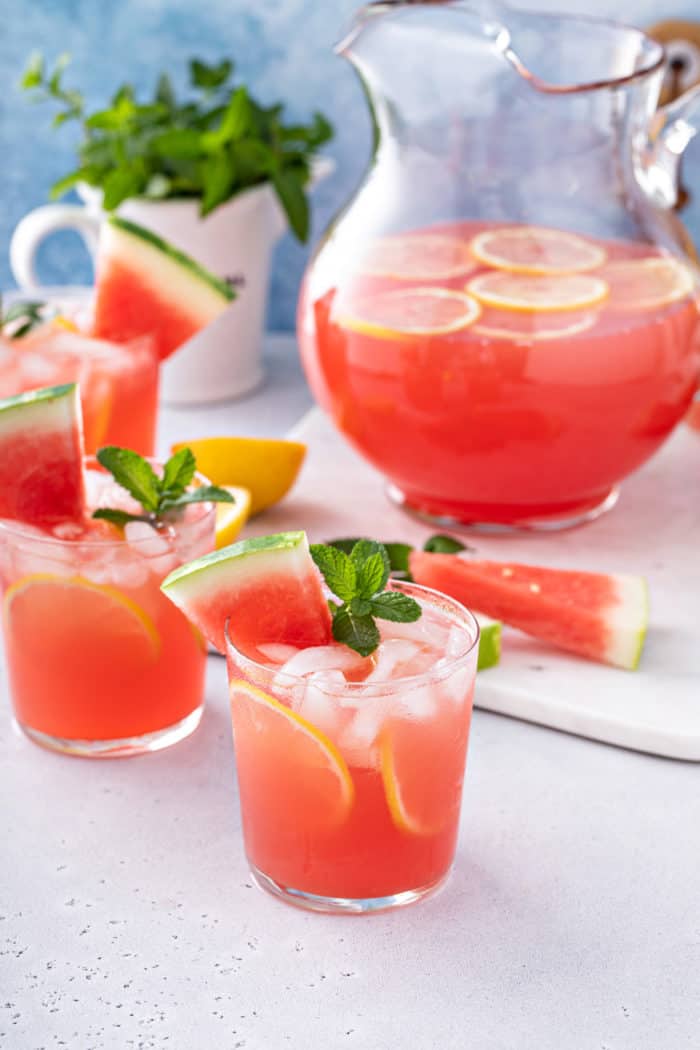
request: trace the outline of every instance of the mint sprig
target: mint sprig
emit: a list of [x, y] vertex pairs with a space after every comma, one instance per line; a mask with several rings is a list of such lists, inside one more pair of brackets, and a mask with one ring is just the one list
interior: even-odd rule
[[0, 332], [11, 339], [20, 339], [31, 331], [45, 322], [45, 302], [30, 300], [14, 302], [4, 310], [0, 299]]
[[148, 461], [132, 450], [113, 446], [106, 446], [98, 450], [96, 457], [98, 461], [114, 478], [143, 508], [143, 514], [134, 514], [119, 508], [99, 507], [91, 516], [96, 519], [106, 520], [120, 527], [131, 521], [145, 521], [155, 527], [179, 517], [182, 509], [189, 504], [197, 502], [218, 502], [235, 503], [234, 497], [226, 490], [212, 485], [202, 485], [187, 491], [196, 473], [196, 460], [191, 450], [187, 447], [182, 448], [164, 464], [162, 475], [158, 475]]
[[234, 64], [228, 59], [209, 65], [194, 57], [189, 63], [190, 97], [178, 97], [167, 73], [159, 74], [152, 97], [139, 99], [132, 84], [123, 83], [105, 108], [89, 113], [83, 93], [63, 84], [70, 56], [62, 54], [50, 70], [40, 52], [32, 54], [19, 84], [34, 100], [51, 102], [58, 107], [54, 128], [72, 120], [81, 124], [82, 138], [77, 148], [77, 167], [59, 179], [50, 190], [52, 198], [58, 198], [82, 181], [103, 190], [103, 207], [110, 212], [129, 197], [153, 199], [197, 198], [202, 217], [248, 188], [268, 182], [272, 186], [298, 240], [306, 241], [309, 231], [309, 207], [307, 191], [313, 157], [334, 131], [324, 116], [317, 112], [307, 124], [286, 121], [281, 103], [264, 106], [255, 100], [244, 84], [234, 82]]
[[336, 545], [313, 544], [310, 549], [313, 560], [321, 572], [329, 589], [340, 601], [329, 600], [329, 606], [332, 616], [333, 639], [346, 645], [364, 657], [375, 651], [380, 641], [380, 634], [375, 619], [382, 619], [398, 622], [413, 622], [421, 618], [420, 604], [405, 594], [385, 590], [391, 574], [391, 561], [384, 545], [368, 539], [360, 539], [353, 543], [349, 551], [341, 549]]

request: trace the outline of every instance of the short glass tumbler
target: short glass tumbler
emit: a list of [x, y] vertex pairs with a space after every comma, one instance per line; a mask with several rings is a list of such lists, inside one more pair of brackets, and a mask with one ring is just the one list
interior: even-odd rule
[[[422, 618], [414, 624], [379, 622], [386, 663], [361, 680], [347, 680], [336, 666], [296, 675], [285, 671], [284, 665], [264, 665], [235, 649], [227, 632], [227, 655], [236, 763], [245, 848], [255, 882], [275, 895], [301, 907], [319, 911], [361, 913], [393, 908], [421, 899], [442, 885], [452, 866], [456, 845], [477, 660], [479, 629], [473, 614], [451, 599], [421, 586], [396, 582], [391, 586], [421, 603]], [[412, 643], [430, 661], [423, 673], [395, 675], [390, 664], [400, 646]], [[314, 650], [301, 651], [308, 668], [313, 666]]]
[[187, 736], [198, 726], [202, 711], [207, 647], [196, 629], [160, 591], [160, 582], [174, 567], [214, 549], [215, 508], [205, 503], [192, 505], [183, 521], [160, 534], [142, 523], [125, 538], [80, 537], [80, 527], [67, 523], [49, 533], [7, 520], [0, 523], [0, 584], [3, 596], [3, 634], [10, 695], [18, 725], [35, 742], [58, 751], [86, 757], [126, 756], [161, 749]]

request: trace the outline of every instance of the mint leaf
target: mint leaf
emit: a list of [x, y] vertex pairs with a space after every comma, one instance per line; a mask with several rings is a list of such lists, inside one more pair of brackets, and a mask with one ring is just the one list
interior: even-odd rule
[[229, 198], [235, 175], [234, 167], [229, 157], [224, 154], [217, 153], [210, 156], [200, 164], [200, 168], [203, 190], [200, 206], [200, 215], [204, 217]]
[[44, 76], [44, 58], [40, 52], [33, 52], [30, 56], [19, 83], [22, 89], [33, 89], [41, 86]]
[[146, 460], [135, 452], [115, 446], [106, 446], [99, 449], [96, 455], [99, 463], [114, 476], [115, 480], [140, 503], [146, 511], [154, 513], [158, 512], [161, 489], [160, 480]]
[[[384, 591], [392, 569], [385, 545], [369, 539], [347, 539], [335, 540], [330, 545], [314, 544], [310, 548], [313, 559], [323, 575], [328, 586], [343, 604], [328, 601], [332, 619], [333, 637], [366, 657], [374, 651], [380, 640], [380, 634], [373, 617], [400, 622], [412, 622], [420, 618], [422, 610], [418, 602], [406, 595]], [[411, 548], [404, 544], [396, 544], [400, 550], [395, 552], [406, 565]]]
[[[382, 545], [389, 559], [391, 573], [399, 575], [403, 579], [410, 580], [409, 563], [409, 555], [414, 549], [412, 545], [400, 542], [384, 542]], [[364, 537], [351, 537], [349, 538], [340, 538], [327, 541], [327, 545], [335, 547], [345, 553], [350, 554], [355, 546]]]
[[305, 179], [292, 170], [280, 170], [273, 172], [272, 181], [278, 197], [290, 224], [291, 229], [301, 242], [305, 243], [308, 238], [310, 221], [309, 216], [309, 207], [304, 188]]
[[344, 602], [352, 599], [356, 595], [357, 579], [357, 573], [356, 568], [348, 555], [336, 549], [320, 544], [312, 544], [310, 548], [311, 556], [321, 572], [330, 590]]
[[210, 92], [220, 87], [227, 81], [233, 70], [233, 63], [226, 58], [216, 65], [209, 65], [197, 58], [190, 60], [190, 77], [192, 85]]
[[356, 567], [357, 575], [357, 593], [359, 597], [367, 599], [385, 587], [390, 574], [390, 564], [385, 549], [378, 543], [368, 540], [361, 540], [354, 547], [350, 555], [350, 559]]
[[136, 172], [125, 165], [113, 169], [105, 178], [102, 184], [103, 192], [102, 206], [107, 211], [111, 211], [117, 208], [124, 200], [138, 194], [140, 187], [140, 181]]
[[46, 304], [40, 301], [18, 301], [11, 304], [4, 313], [0, 309], [0, 329], [4, 335], [13, 340], [21, 338], [45, 322], [44, 311]]
[[415, 622], [421, 617], [422, 611], [419, 603], [409, 596], [398, 592], [387, 591], [374, 596], [370, 601], [371, 613], [381, 619], [397, 622]]
[[122, 510], [111, 508], [99, 508], [91, 514], [93, 519], [97, 519], [106, 520], [120, 527], [122, 527], [129, 522], [134, 521], [148, 521], [148, 516], [133, 514]]
[[473, 549], [451, 536], [446, 534], [436, 534], [428, 538], [424, 545], [423, 550], [427, 552], [452, 554], [460, 551]]
[[159, 512], [165, 511], [198, 502], [220, 502], [234, 504], [235, 500], [231, 493], [224, 489], [214, 486], [201, 486], [174, 498], [162, 497], [159, 507]]
[[193, 479], [196, 470], [196, 458], [189, 447], [184, 447], [174, 454], [164, 465], [161, 489], [164, 498], [175, 499], [183, 494]]
[[354, 616], [346, 606], [339, 608], [333, 618], [332, 629], [334, 640], [345, 644], [363, 656], [369, 656], [377, 647], [380, 640], [379, 631], [371, 616]]

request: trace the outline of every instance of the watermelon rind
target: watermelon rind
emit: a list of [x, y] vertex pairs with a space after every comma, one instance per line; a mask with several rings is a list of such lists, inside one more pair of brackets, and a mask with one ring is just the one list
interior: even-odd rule
[[280, 551], [288, 551], [292, 557], [297, 552], [300, 568], [306, 569], [309, 552], [308, 541], [304, 531], [293, 531], [279, 534], [243, 539], [176, 568], [163, 581], [161, 588], [178, 605], [178, 598], [208, 593], [214, 584], [219, 590], [226, 585], [226, 576], [238, 582], [246, 576], [261, 576], [265, 571], [267, 561], [271, 553], [274, 558]]
[[[221, 652], [225, 650], [224, 623], [228, 617], [236, 595], [252, 584], [259, 582], [264, 591], [266, 579], [276, 577], [281, 571], [285, 577], [303, 582], [318, 575], [312, 560], [305, 531], [295, 531], [241, 540], [177, 568], [162, 582], [161, 589]], [[323, 618], [328, 617], [328, 630], [330, 634], [330, 616], [321, 592], [319, 580], [318, 596]], [[285, 609], [279, 609], [279, 620], [285, 622]]]
[[606, 621], [610, 634], [605, 655], [606, 662], [626, 670], [636, 670], [639, 664], [647, 633], [649, 617], [649, 595], [647, 580], [640, 576], [624, 574], [613, 574], [611, 578], [615, 585], [617, 604], [606, 613]]
[[76, 418], [80, 416], [80, 404], [77, 383], [69, 383], [28, 391], [0, 400], [0, 435], [4, 436], [29, 429], [38, 429], [53, 430], [59, 427], [70, 426]]
[[216, 315], [235, 298], [236, 293], [231, 286], [201, 265], [195, 260], [145, 227], [118, 216], [110, 216], [105, 224], [100, 249], [107, 257], [114, 257], [127, 261], [130, 269], [142, 273], [145, 284], [161, 288], [165, 297], [179, 303], [186, 303], [188, 308], [204, 316]]
[[481, 671], [499, 665], [501, 656], [502, 622], [479, 613], [473, 613], [479, 625], [480, 631], [477, 670]]

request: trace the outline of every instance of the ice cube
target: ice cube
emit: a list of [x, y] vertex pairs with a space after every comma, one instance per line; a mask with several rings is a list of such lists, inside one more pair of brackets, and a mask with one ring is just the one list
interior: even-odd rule
[[305, 680], [286, 674], [279, 670], [272, 679], [270, 685], [270, 690], [273, 694], [289, 704], [293, 710], [298, 711], [304, 695], [305, 689]]
[[74, 522], [62, 522], [53, 526], [51, 531], [54, 537], [61, 540], [66, 541], [76, 540], [82, 538], [85, 534], [85, 527], [81, 524]]
[[414, 641], [401, 638], [391, 638], [381, 643], [375, 653], [375, 666], [367, 677], [366, 682], [376, 682], [389, 680], [401, 665], [407, 663], [416, 656], [422, 646]]
[[258, 646], [258, 651], [268, 660], [272, 663], [278, 664], [282, 664], [290, 659], [300, 651], [297, 647], [280, 643], [268, 643]]
[[381, 629], [382, 637], [387, 640], [394, 638], [404, 638], [417, 643], [427, 644], [440, 651], [444, 651], [448, 635], [447, 629], [442, 622], [438, 622], [428, 614], [424, 612], [420, 619], [411, 623], [389, 622], [381, 621]]
[[474, 675], [473, 667], [468, 665], [459, 667], [446, 677], [440, 681], [439, 686], [442, 695], [457, 707], [462, 706], [473, 687]]
[[358, 654], [345, 646], [338, 645], [308, 647], [300, 650], [282, 665], [281, 671], [287, 674], [299, 676], [304, 676], [322, 671], [335, 670], [347, 672], [360, 668], [364, 659]]
[[137, 521], [129, 521], [124, 528], [124, 533], [126, 541], [137, 553], [146, 558], [157, 557], [161, 555], [168, 555], [171, 551], [170, 545], [165, 537], [158, 535], [157, 531], [147, 522]]
[[354, 712], [337, 739], [338, 746], [349, 764], [365, 768], [375, 768], [379, 765], [378, 738], [391, 705], [391, 699], [386, 696], [364, 696], [357, 699], [357, 705]]
[[450, 658], [456, 658], [466, 653], [471, 641], [470, 637], [466, 629], [455, 623], [450, 629], [445, 647], [445, 655]]
[[94, 570], [97, 576], [109, 568], [110, 582], [115, 586], [122, 589], [135, 589], [143, 586], [148, 580], [150, 575], [147, 560], [143, 558], [134, 558], [132, 551], [127, 546], [123, 553], [111, 559], [105, 557], [100, 564], [96, 565]]
[[57, 382], [57, 370], [54, 361], [48, 356], [41, 355], [36, 353], [28, 352], [20, 358], [22, 381], [31, 388], [51, 385]]
[[436, 683], [407, 690], [402, 690], [399, 701], [400, 707], [403, 715], [417, 721], [428, 720], [437, 714], [439, 702], [438, 687]]
[[338, 704], [337, 694], [345, 687], [346, 681], [341, 671], [329, 670], [310, 675], [296, 708], [299, 714], [322, 732], [333, 739], [337, 736], [341, 724], [343, 713]]

